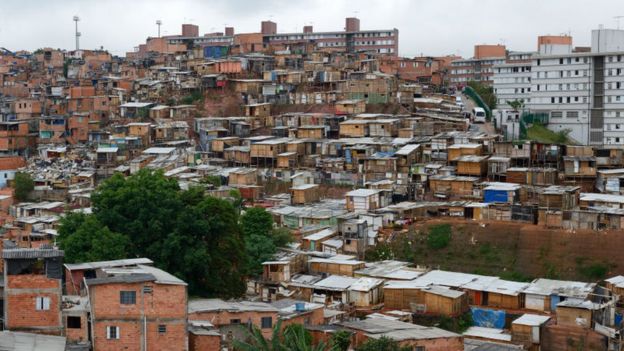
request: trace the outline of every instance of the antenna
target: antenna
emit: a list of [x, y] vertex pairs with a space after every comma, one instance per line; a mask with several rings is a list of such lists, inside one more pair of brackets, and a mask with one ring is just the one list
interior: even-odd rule
[[81, 34], [78, 30], [78, 23], [80, 20], [81, 19], [77, 16], [73, 16], [73, 20], [75, 23], [75, 35], [76, 47], [76, 51], [80, 50], [79, 49], [79, 38], [81, 35]]
[[620, 28], [620, 19], [623, 18], [624, 18], [624, 16], [616, 16], [612, 17], [616, 20], [617, 26], [618, 31]]
[[156, 23], [156, 24], [158, 27], [158, 38], [160, 38], [161, 37], [160, 30], [162, 23], [162, 21], [161, 20], [157, 20]]

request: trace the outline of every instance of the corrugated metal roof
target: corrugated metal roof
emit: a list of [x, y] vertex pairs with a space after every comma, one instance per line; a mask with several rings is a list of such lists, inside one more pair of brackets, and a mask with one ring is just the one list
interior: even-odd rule
[[87, 285], [91, 286], [96, 285], [100, 285], [118, 283], [135, 283], [151, 281], [156, 281], [156, 277], [151, 274], [143, 273], [139, 273], [137, 274], [122, 274], [116, 275], [109, 277], [100, 278], [86, 279]]
[[4, 249], [1, 256], [5, 259], [25, 259], [44, 258], [63, 257], [65, 252], [61, 250], [51, 249], [31, 249], [17, 248], [15, 249]]

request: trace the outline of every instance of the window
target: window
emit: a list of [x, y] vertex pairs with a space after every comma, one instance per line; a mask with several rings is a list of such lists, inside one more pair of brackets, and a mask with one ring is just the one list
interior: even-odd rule
[[158, 327], [158, 332], [161, 334], [166, 333], [167, 330], [166, 325], [162, 324], [161, 323]]
[[134, 291], [120, 291], [120, 304], [136, 304], [136, 292]]
[[261, 328], [264, 329], [272, 328], [272, 317], [262, 317], [261, 320]]
[[107, 325], [106, 330], [107, 339], [118, 339], [120, 338], [120, 334], [119, 327], [115, 326], [108, 326]]
[[50, 308], [50, 298], [48, 297], [36, 297], [36, 310], [49, 310]]
[[425, 346], [416, 346], [414, 350], [415, 351], [426, 351]]
[[80, 329], [81, 327], [81, 317], [79, 316], [67, 316], [66, 325], [67, 323], [67, 328], [72, 329]]
[[230, 322], [230, 324], [240, 324], [241, 322], [241, 320], [239, 319], [231, 319]]

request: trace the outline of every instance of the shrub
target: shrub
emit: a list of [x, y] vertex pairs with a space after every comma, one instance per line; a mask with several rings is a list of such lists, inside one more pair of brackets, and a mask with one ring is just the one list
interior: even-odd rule
[[427, 239], [427, 244], [430, 249], [441, 249], [447, 247], [450, 241], [451, 237], [451, 226], [448, 224], [442, 224], [440, 225], [436, 225], [429, 228], [429, 233]]

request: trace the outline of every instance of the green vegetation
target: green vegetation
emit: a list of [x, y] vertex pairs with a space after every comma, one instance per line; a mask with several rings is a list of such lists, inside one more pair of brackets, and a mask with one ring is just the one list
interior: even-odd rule
[[428, 247], [432, 249], [437, 250], [447, 247], [451, 239], [451, 228], [449, 224], [442, 224], [440, 225], [436, 225], [429, 228], [429, 233], [427, 239], [427, 243]]
[[93, 215], [70, 214], [63, 219], [59, 231], [59, 245], [65, 252], [66, 262], [116, 259], [124, 257], [149, 257], [159, 267], [186, 281], [189, 285], [189, 294], [199, 296], [240, 297], [246, 289], [244, 280], [252, 267], [257, 274], [258, 261], [271, 256], [277, 248], [287, 241], [281, 232], [275, 233], [271, 216], [264, 210], [252, 210], [239, 223], [238, 205], [226, 200], [206, 196], [200, 187], [182, 191], [175, 179], [166, 178], [161, 171], [143, 170], [125, 179], [121, 174], [117, 174], [105, 181], [92, 195]]
[[511, 101], [507, 101], [507, 103], [513, 110], [517, 112], [523, 109], [525, 105], [525, 103], [523, 99], [518, 99]]
[[352, 333], [346, 330], [340, 330], [333, 334], [330, 339], [330, 351], [348, 351], [351, 341]]
[[577, 267], [576, 268], [580, 275], [592, 281], [601, 280], [605, 278], [610, 268], [610, 264], [600, 263], [592, 263], [586, 264], [587, 258], [583, 257], [576, 257], [575, 262]]
[[359, 347], [355, 351], [411, 351], [413, 347], [407, 346], [402, 346], [404, 347], [399, 346], [398, 342], [384, 336], [378, 339], [369, 339]]
[[464, 332], [473, 325], [472, 314], [470, 311], [459, 316], [454, 318], [445, 316], [442, 317], [441, 320], [437, 326], [440, 328], [460, 334]]
[[27, 173], [18, 172], [15, 176], [14, 181], [14, 194], [15, 198], [19, 201], [25, 201], [29, 199], [30, 194], [34, 189], [34, 182], [31, 176]]
[[[250, 330], [246, 328], [247, 336], [247, 341], [234, 340], [233, 344], [235, 350], [246, 351], [322, 351], [326, 350], [326, 345], [323, 341], [316, 345], [312, 345], [312, 337], [302, 324], [293, 324], [286, 327], [281, 331], [281, 319], [273, 328], [272, 334], [271, 338], [267, 340], [263, 335], [261, 329], [255, 326]], [[332, 346], [329, 351], [341, 351]]]
[[471, 81], [467, 83], [481, 98], [486, 105], [492, 110], [496, 109], [496, 104], [497, 100], [496, 96], [492, 87], [488, 86], [476, 81]]
[[181, 104], [183, 104], [190, 105], [195, 103], [196, 102], [200, 102], [204, 100], [204, 97], [202, 93], [198, 91], [195, 91], [190, 94], [185, 96], [180, 100]]
[[216, 175], [208, 175], [201, 179], [201, 183], [205, 184], [209, 184], [215, 187], [216, 188], [222, 185], [221, 177]]
[[247, 209], [241, 217], [241, 225], [245, 243], [245, 247], [248, 259], [247, 264], [247, 271], [252, 275], [256, 276], [262, 274], [262, 262], [269, 260], [276, 251], [278, 247], [284, 246], [292, 240], [289, 231], [273, 229], [273, 220], [271, 215], [263, 208], [256, 207]]
[[557, 132], [553, 132], [543, 125], [535, 123], [527, 130], [527, 139], [543, 143], [564, 144], [574, 144], [574, 142], [569, 139], [569, 135], [571, 130], [567, 129]]

